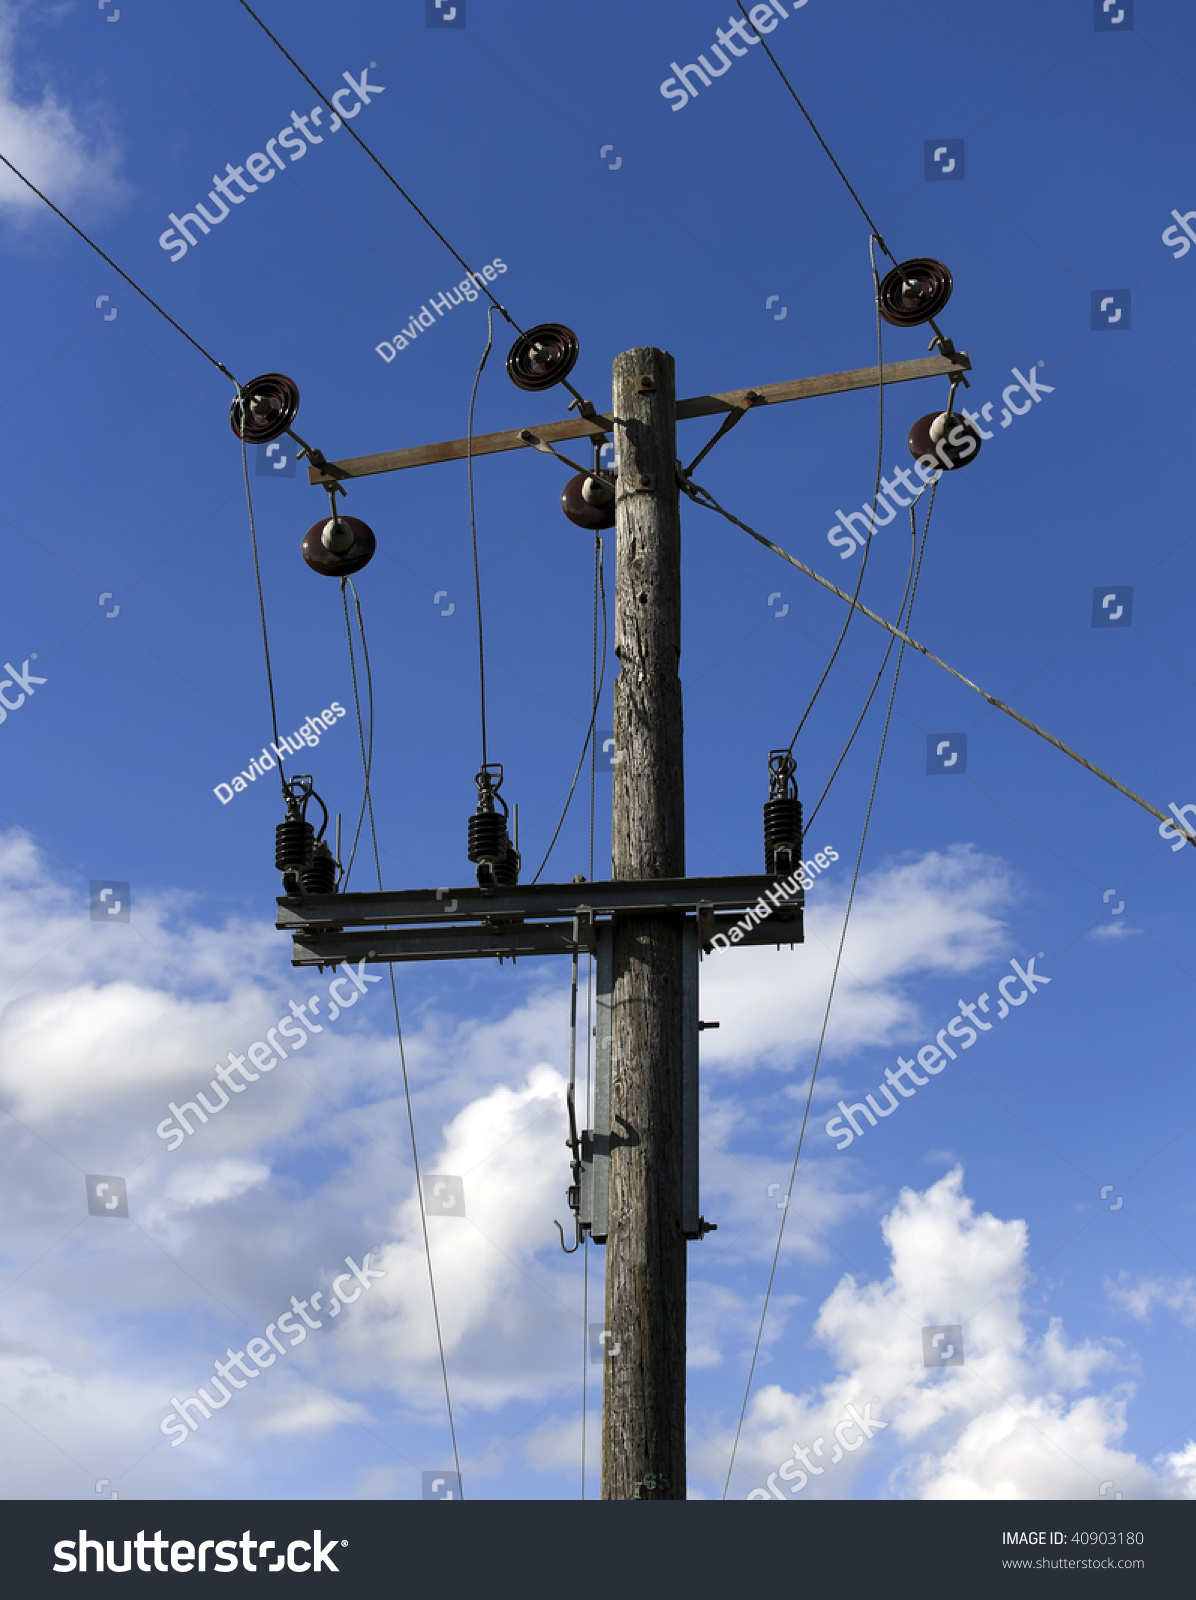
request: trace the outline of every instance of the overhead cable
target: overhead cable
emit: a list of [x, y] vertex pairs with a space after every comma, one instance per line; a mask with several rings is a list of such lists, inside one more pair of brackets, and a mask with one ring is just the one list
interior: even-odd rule
[[0, 161], [62, 220], [157, 312], [197, 350], [240, 389], [239, 383], [227, 367], [213, 356], [174, 319], [120, 267], [80, 228], [1, 153]]
[[[818, 799], [806, 818], [806, 830], [810, 829], [851, 749], [881, 681], [895, 641], [894, 637], [890, 635], [881, 663], [862, 709], [839, 757]], [[920, 498], [920, 493], [911, 503], [911, 530], [915, 532], [905, 593], [898, 613], [901, 617], [911, 589], [911, 583], [915, 584], [920, 573], [920, 564], [913, 511]], [[929, 514], [933, 506], [933, 490]]]
[[[464, 1496], [459, 1454], [431, 1251], [421, 1173], [395, 975], [393, 963], [388, 968], [415, 1177], [415, 1186], [420, 1218], [437, 1343], [458, 1487], [462, 1500]], [[379, 892], [383, 887], [380, 858], [370, 784], [370, 771], [372, 763], [373, 713], [372, 679], [362, 613], [355, 586], [350, 577], [345, 580], [353, 593], [361, 635], [370, 699], [370, 742], [367, 755], [355, 667], [353, 675], [354, 694], [365, 785], [364, 799], [369, 821], [372, 848]]]
[[480, 380], [493, 343], [493, 307], [487, 307], [488, 333], [486, 345], [477, 368], [469, 404], [466, 460], [478, 638], [482, 771], [486, 772], [488, 763], [483, 631], [483, 616], [477, 536], [473, 470], [473, 429], [475, 404]]
[[431, 231], [482, 290], [508, 322], [519, 331], [523, 331], [490, 291], [480, 274], [474, 274], [473, 270], [373, 151], [342, 116], [276, 36], [245, 0], [238, 0], [242, 7], [258, 25], [285, 58], [332, 113], [338, 124], [344, 128]]
[[[525, 331], [491, 292], [482, 275], [473, 270], [369, 146], [341, 115], [306, 72], [245, 0], [238, 0], [242, 7], [264, 32], [337, 120], [334, 126], [344, 126], [353, 139], [481, 290], [509, 324], [522, 335]], [[565, 377], [559, 380], [583, 410], [589, 404]]]
[[283, 767], [282, 748], [280, 742], [262, 582], [261, 577], [254, 511], [247, 462], [247, 445], [242, 435], [241, 450], [244, 482], [247, 504], [251, 544], [264, 652], [273, 734], [273, 746], [277, 755], [278, 771], [284, 797], [290, 794]]
[[[869, 239], [869, 251], [876, 306], [877, 367], [878, 377], [878, 437], [876, 470], [870, 520], [875, 524], [883, 470], [884, 404], [883, 324], [880, 307], [880, 285], [875, 263], [873, 243], [877, 236], [873, 234]], [[853, 605], [847, 616], [835, 645], [800, 720], [788, 747], [790, 755], [828, 677], [845, 639], [847, 631], [855, 614]], [[865, 545], [853, 598], [857, 599], [860, 593], [872, 545], [870, 536]]]
[[[535, 884], [544, 870], [566, 819], [587, 752], [592, 746], [596, 716], [604, 682], [607, 648], [607, 609], [602, 558], [603, 542], [600, 535], [596, 535], [595, 550], [595, 595], [594, 640], [595, 663], [597, 664], [597, 617], [599, 595], [601, 600], [602, 638], [601, 671], [593, 686], [591, 714], [583, 748], [557, 825], [539, 868], [531, 881]], [[593, 806], [591, 802], [591, 831], [593, 826]], [[592, 873], [592, 843], [591, 839], [591, 877]]]
[[[787, 1193], [792, 1198], [817, 1075], [821, 1060], [872, 814], [905, 650], [903, 639], [894, 673], [859, 844], [814, 1061], [810, 1077]], [[754, 1348], [722, 1496], [727, 1497], [770, 1303], [789, 1209], [787, 1203], [782, 1209], [778, 1233]], [[911, 524], [917, 556], [912, 585], [907, 583], [908, 610], [904, 599], [899, 615], [908, 623], [911, 617], [933, 508], [933, 495], [926, 512], [920, 548], [917, 543], [914, 509], [911, 505]]]
[[892, 254], [869, 213], [845, 174], [791, 83], [765, 40], [756, 30], [742, 0], [736, 0], [738, 8], [756, 35], [756, 41], [762, 45], [767, 55], [836, 171], [864, 217], [882, 249], [896, 265], [896, 259]]
[[718, 503], [710, 493], [695, 484], [687, 483], [682, 486], [695, 502], [719, 514], [792, 566], [796, 568], [943, 669], [990, 704], [1027, 728], [1168, 826], [1196, 848], [1196, 834], [1182, 828], [1173, 816], [1168, 816], [1052, 734], [998, 698], [990, 694], [919, 642], [729, 512]]

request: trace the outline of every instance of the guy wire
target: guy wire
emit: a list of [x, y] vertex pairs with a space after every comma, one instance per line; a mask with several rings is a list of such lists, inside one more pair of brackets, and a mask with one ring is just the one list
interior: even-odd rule
[[991, 705], [1025, 727], [1173, 830], [1176, 835], [1196, 847], [1196, 833], [1184, 828], [1137, 793], [1123, 784], [1037, 723], [984, 689], [915, 639], [822, 575], [722, 507], [708, 491], [693, 483], [687, 483], [682, 486], [695, 502], [716, 512], [786, 562], [847, 603], [944, 670]]

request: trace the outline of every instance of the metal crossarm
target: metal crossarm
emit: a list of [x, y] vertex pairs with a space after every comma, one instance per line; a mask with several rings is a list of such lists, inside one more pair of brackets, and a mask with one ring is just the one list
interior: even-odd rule
[[[529, 434], [550, 445], [613, 431], [616, 418], [597, 414], [475, 436], [471, 441], [460, 439], [382, 452], [308, 466], [310, 484], [322, 484], [460, 459], [531, 447]], [[881, 374], [876, 366], [685, 399], [676, 402], [676, 417], [682, 420], [734, 412], [747, 405], [762, 406], [878, 386]], [[962, 375], [968, 364], [961, 351], [953, 358], [937, 355], [884, 365], [883, 378], [886, 386], [912, 380], [943, 376], [953, 379]]]
[[[719, 934], [735, 944], [790, 944], [803, 942], [804, 894], [780, 896], [776, 879], [765, 874], [727, 877], [532, 885], [494, 891], [470, 887], [279, 898], [277, 927], [292, 934], [294, 966], [352, 963], [566, 954], [597, 949], [597, 928], [617, 913], [675, 913], [694, 923], [696, 941], [708, 951]], [[759, 920], [751, 921], [743, 914], [754, 908]]]

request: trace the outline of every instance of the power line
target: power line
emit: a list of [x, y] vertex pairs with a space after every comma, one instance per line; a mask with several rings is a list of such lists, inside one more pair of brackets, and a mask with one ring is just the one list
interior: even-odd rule
[[[602, 556], [603, 543], [600, 535], [596, 535], [595, 548], [595, 586], [594, 653], [597, 661], [597, 625], [598, 597], [601, 596], [602, 637], [601, 676], [593, 686], [592, 711], [583, 747], [563, 809], [544, 857], [532, 881], [534, 885], [546, 866], [566, 819], [587, 752], [591, 747], [599, 701], [604, 684], [607, 647], [607, 611]], [[591, 879], [593, 870], [592, 856], [593, 804], [591, 797]]]
[[896, 259], [885, 242], [872, 218], [842, 169], [764, 38], [756, 31], [742, 0], [736, 0], [740, 12], [756, 34], [756, 39], [762, 46], [780, 77], [868, 224], [885, 254], [897, 265]]
[[493, 307], [487, 307], [488, 333], [487, 342], [476, 372], [469, 405], [467, 443], [467, 473], [478, 636], [482, 769], [486, 769], [488, 759], [483, 634], [483, 617], [477, 537], [474, 489], [472, 444], [475, 403], [481, 376], [493, 344]]
[[520, 333], [524, 331], [492, 294], [480, 274], [474, 275], [473, 270], [368, 145], [363, 141], [349, 122], [345, 120], [275, 35], [245, 0], [238, 0], [242, 7], [257, 24], [299, 74], [402, 197], [455, 259], [475, 281], [490, 300], [494, 308]]
[[1196, 833], [1181, 828], [1173, 816], [1168, 816], [1052, 734], [998, 698], [990, 694], [919, 642], [739, 519], [719, 505], [710, 493], [696, 484], [686, 483], [684, 489], [695, 502], [715, 511], [782, 559], [849, 604], [880, 626], [942, 668], [993, 706], [1024, 726], [1168, 826], [1196, 848]]
[[[882, 661], [859, 716], [839, 758], [834, 767], [817, 801], [807, 817], [805, 827], [808, 832], [845, 760], [863, 723], [882, 678], [895, 641], [894, 637], [890, 635]], [[910, 565], [905, 589], [898, 615], [902, 616], [918, 564], [918, 549], [914, 509], [926, 485], [911, 502], [911, 530], [912, 536]], [[932, 491], [931, 509], [933, 505], [934, 489]]]
[[247, 463], [247, 447], [244, 435], [244, 407], [242, 402], [241, 452], [255, 577], [260, 617], [271, 714], [274, 746], [278, 761], [278, 771], [284, 797], [290, 797], [285, 777], [279, 733], [265, 610], [253, 505]]
[[[788, 1206], [792, 1198], [817, 1075], [821, 1060], [867, 838], [905, 650], [903, 641], [894, 674], [848, 898], [798, 1137], [785, 1204], [783, 1208], [758, 1330], [722, 1497], [726, 1499], [744, 1421], [773, 1287], [788, 1214]], [[921, 546], [917, 547], [914, 513], [911, 505], [911, 525], [914, 529], [917, 558], [912, 585], [907, 582], [908, 612], [904, 602], [898, 617], [904, 615], [907, 622], [911, 619], [933, 508], [933, 494], [923, 526]]]
[[348, 605], [347, 587], [352, 587], [357, 611], [358, 626], [364, 650], [365, 646], [365, 630], [358, 596], [350, 578], [345, 577], [340, 584], [346, 625], [350, 665], [359, 736], [363, 757], [364, 782], [362, 800], [347, 863], [344, 868], [339, 887], [342, 893], [347, 891], [370, 793], [374, 732], [374, 710], [371, 674], [367, 671], [369, 730], [367, 738], [362, 727], [360, 700], [352, 630]]
[[[389, 974], [414, 1168], [416, 1193], [419, 1210], [437, 1342], [455, 1467], [461, 1498], [464, 1499], [463, 1483], [431, 1253], [417, 1144], [394, 967], [390, 963]], [[360, 628], [370, 707], [371, 740], [369, 758], [362, 730], [362, 721], [355, 668], [353, 674], [354, 694], [365, 781], [365, 803], [369, 818], [372, 846], [379, 892], [383, 885], [370, 781], [372, 758], [373, 704], [372, 675], [360, 603], [352, 578], [344, 579], [353, 593]]]
[[[245, 0], [238, 0], [241, 5], [329, 110], [397, 191], [489, 299], [492, 305], [521, 335], [525, 331], [493, 295], [481, 274], [476, 274], [469, 265], [355, 130], [341, 115], [319, 88]], [[582, 408], [588, 403], [565, 377], [558, 380]]]
[[[877, 236], [873, 234], [869, 239], [869, 250], [875, 297], [876, 316], [878, 388], [878, 432], [877, 459], [871, 520], [874, 528], [883, 470], [884, 406], [883, 322], [880, 311], [880, 285], [875, 263], [873, 243]], [[829, 675], [855, 613], [853, 605], [844, 622], [842, 629], [821, 676], [802, 715], [788, 748], [790, 755]], [[870, 535], [865, 544], [853, 600], [859, 596], [873, 541]]]
[[181, 326], [80, 228], [1, 153], [0, 161], [37, 196], [122, 278], [161, 316], [213, 365], [234, 383], [240, 392], [241, 387], [232, 373]]

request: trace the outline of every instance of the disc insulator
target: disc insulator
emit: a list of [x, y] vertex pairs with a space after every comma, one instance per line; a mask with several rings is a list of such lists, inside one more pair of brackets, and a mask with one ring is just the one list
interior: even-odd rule
[[[595, 531], [613, 528], [616, 521], [614, 488], [604, 479], [581, 472], [567, 481], [561, 496], [561, 507], [566, 517], [577, 526]], [[593, 500], [587, 500], [584, 490], [587, 484], [598, 486], [590, 492], [596, 496]], [[609, 490], [609, 495], [604, 497], [603, 490]]]
[[978, 453], [982, 442], [980, 433], [972, 422], [960, 413], [953, 413], [948, 420], [947, 413], [928, 413], [916, 421], [908, 433], [908, 447], [914, 458], [931, 457], [939, 469], [950, 471], [969, 464]]
[[243, 387], [242, 393], [234, 400], [230, 409], [230, 426], [237, 437], [251, 443], [265, 443], [278, 438], [294, 423], [299, 407], [299, 392], [295, 381], [283, 374], [270, 373], [259, 376]]
[[541, 324], [521, 335], [512, 346], [507, 358], [507, 372], [514, 384], [524, 390], [537, 391], [555, 386], [566, 378], [576, 362], [579, 350], [577, 337], [570, 328], [559, 324]]
[[[302, 542], [303, 559], [315, 572], [336, 578], [352, 575], [368, 564], [376, 551], [376, 538], [371, 528], [359, 519], [339, 514], [334, 518], [323, 518], [309, 528]], [[346, 534], [353, 536], [346, 544]]]
[[953, 284], [950, 272], [944, 264], [929, 258], [919, 258], [901, 264], [890, 271], [882, 281], [879, 300], [880, 313], [886, 322], [899, 327], [912, 327], [926, 322], [939, 315], [951, 296]]

